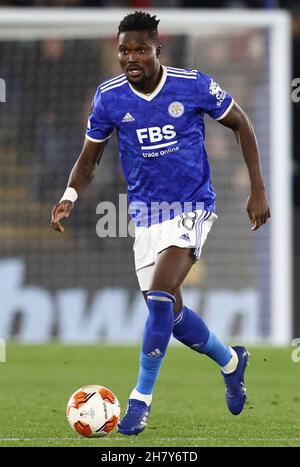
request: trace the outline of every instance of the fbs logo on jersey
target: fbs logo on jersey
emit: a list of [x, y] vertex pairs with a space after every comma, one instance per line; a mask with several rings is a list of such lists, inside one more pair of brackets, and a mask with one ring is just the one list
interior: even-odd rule
[[[176, 133], [175, 129], [173, 125], [164, 125], [162, 128], [158, 127], [153, 127], [137, 129], [136, 131], [140, 144], [144, 144], [144, 140], [148, 140], [151, 144], [160, 142], [164, 140], [170, 141], [176, 137]], [[177, 141], [173, 142], [177, 144]], [[166, 143], [166, 144], [170, 145], [170, 143]]]
[[133, 117], [128, 111], [124, 117], [123, 116], [122, 122], [128, 122], [135, 121], [134, 117]]

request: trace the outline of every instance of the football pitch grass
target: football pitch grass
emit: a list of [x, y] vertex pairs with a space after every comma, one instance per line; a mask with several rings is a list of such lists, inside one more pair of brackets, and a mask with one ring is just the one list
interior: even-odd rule
[[156, 387], [148, 427], [140, 435], [127, 437], [115, 431], [104, 438], [90, 439], [81, 437], [71, 430], [67, 422], [65, 411], [67, 402], [71, 394], [81, 386], [89, 384], [99, 384], [110, 388], [117, 396], [121, 405], [121, 414], [125, 412], [128, 395], [136, 381], [138, 369], [139, 349], [135, 347], [77, 346], [56, 344], [42, 345], [25, 345], [7, 344], [7, 363], [0, 363], [1, 381], [0, 401], [1, 407], [0, 446], [45, 446], [144, 447], [254, 446], [300, 446], [300, 426], [299, 422], [300, 404], [300, 363], [294, 363], [291, 358], [293, 348], [249, 348], [251, 355], [245, 378], [249, 399], [243, 413], [236, 417], [229, 413], [225, 403], [223, 379], [216, 364], [207, 358], [181, 346], [169, 347]]

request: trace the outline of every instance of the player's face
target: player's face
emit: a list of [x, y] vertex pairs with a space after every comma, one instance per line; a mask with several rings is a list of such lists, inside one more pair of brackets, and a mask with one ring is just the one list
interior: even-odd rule
[[130, 83], [139, 86], [144, 86], [152, 79], [159, 74], [160, 68], [159, 55], [160, 51], [156, 42], [152, 39], [147, 31], [129, 31], [120, 34], [118, 44], [118, 58], [122, 69]]

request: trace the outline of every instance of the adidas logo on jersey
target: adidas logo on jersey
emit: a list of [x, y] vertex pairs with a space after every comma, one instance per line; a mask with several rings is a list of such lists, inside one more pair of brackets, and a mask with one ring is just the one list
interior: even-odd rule
[[122, 122], [128, 122], [135, 121], [134, 116], [133, 118], [129, 112], [128, 111], [124, 117], [123, 116]]

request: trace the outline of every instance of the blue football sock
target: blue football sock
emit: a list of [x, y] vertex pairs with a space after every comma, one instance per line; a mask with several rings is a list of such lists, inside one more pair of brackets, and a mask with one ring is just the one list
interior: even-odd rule
[[230, 361], [232, 356], [229, 347], [224, 344], [210, 331], [201, 317], [196, 313], [185, 306], [183, 306], [179, 312], [175, 316], [174, 321], [173, 336], [187, 346], [200, 353], [205, 354], [214, 360], [222, 367], [226, 365]]
[[136, 390], [143, 394], [152, 394], [153, 388], [155, 383], [165, 354], [173, 328], [174, 323], [173, 310], [173, 304], [176, 300], [172, 295], [162, 291], [149, 291], [147, 294], [147, 304], [149, 311], [149, 315], [145, 326], [143, 338], [142, 348], [140, 356], [140, 368]]

